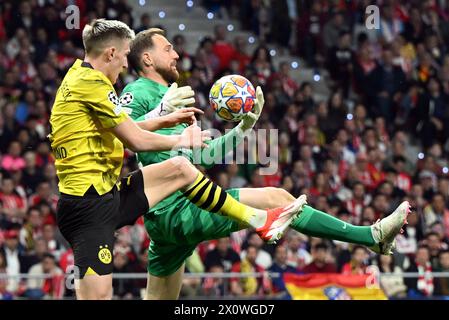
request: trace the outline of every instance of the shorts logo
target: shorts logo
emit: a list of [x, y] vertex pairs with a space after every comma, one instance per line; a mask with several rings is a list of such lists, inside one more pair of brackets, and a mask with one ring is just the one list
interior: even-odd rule
[[102, 263], [107, 264], [111, 263], [112, 259], [112, 255], [110, 249], [109, 251], [108, 245], [105, 245], [105, 247], [101, 246], [99, 248], [98, 257], [99, 259]]

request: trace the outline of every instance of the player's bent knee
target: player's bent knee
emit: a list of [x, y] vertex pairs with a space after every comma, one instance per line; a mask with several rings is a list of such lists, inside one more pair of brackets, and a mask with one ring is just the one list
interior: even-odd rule
[[180, 156], [178, 156], [171, 159], [170, 159], [172, 162], [174, 166], [174, 170], [176, 171], [178, 179], [182, 180], [183, 184], [187, 186], [193, 182], [197, 176], [197, 170], [190, 162], [187, 158]]
[[281, 188], [271, 187], [266, 187], [266, 188], [268, 192], [268, 197], [271, 208], [275, 207], [287, 205], [292, 199], [293, 198], [290, 193], [285, 190]]

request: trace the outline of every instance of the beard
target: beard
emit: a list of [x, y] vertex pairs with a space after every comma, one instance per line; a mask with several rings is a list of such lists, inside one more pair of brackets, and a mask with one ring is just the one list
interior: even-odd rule
[[159, 66], [155, 66], [155, 71], [160, 74], [163, 79], [169, 84], [177, 81], [179, 77], [179, 74], [177, 70], [176, 69], [168, 68], [164, 68]]

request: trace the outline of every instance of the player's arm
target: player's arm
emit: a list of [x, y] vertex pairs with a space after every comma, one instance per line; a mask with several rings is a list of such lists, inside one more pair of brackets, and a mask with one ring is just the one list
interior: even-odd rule
[[200, 159], [201, 165], [207, 168], [221, 162], [225, 155], [236, 148], [251, 131], [259, 118], [264, 105], [264, 98], [263, 93], [260, 87], [257, 87], [256, 92], [256, 102], [252, 112], [248, 113], [236, 127], [224, 135], [215, 139], [205, 142], [209, 145], [207, 149], [193, 150], [193, 159]]
[[238, 126], [237, 126], [231, 130], [227, 133], [217, 138], [206, 142], [209, 148], [202, 150], [198, 149], [194, 150], [188, 150], [188, 152], [192, 153], [192, 157], [196, 163], [199, 159], [200, 164], [206, 168], [212, 167], [214, 165], [221, 162], [226, 155], [228, 153], [237, 148], [238, 145], [243, 141], [245, 136], [245, 132]]
[[136, 124], [143, 130], [151, 131], [155, 131], [162, 128], [169, 128], [177, 125], [181, 123], [186, 123], [190, 124], [194, 123], [195, 119], [194, 113], [204, 114], [203, 111], [194, 107], [189, 107], [187, 108], [179, 109], [171, 113], [164, 116], [153, 118], [146, 118], [146, 116], [140, 117], [141, 121], [136, 121]]
[[98, 120], [103, 128], [111, 130], [127, 147], [136, 152], [143, 151], [155, 151], [170, 150], [176, 148], [184, 147], [188, 148], [193, 147], [206, 147], [205, 141], [209, 139], [209, 134], [206, 132], [201, 132], [201, 130], [196, 124], [188, 127], [180, 135], [166, 136], [161, 135], [143, 130], [133, 122], [123, 110], [115, 91], [112, 86], [101, 79], [95, 79], [90, 82], [89, 90], [85, 91], [86, 101], [94, 117]]
[[203, 131], [195, 124], [188, 127], [183, 131], [181, 135], [176, 135], [166, 136], [143, 130], [138, 126], [129, 118], [128, 118], [112, 129], [114, 133], [122, 142], [126, 146], [133, 151], [137, 152], [146, 151], [159, 151], [170, 150], [183, 147], [189, 148], [208, 147], [205, 143], [209, 138], [209, 134], [205, 131]]

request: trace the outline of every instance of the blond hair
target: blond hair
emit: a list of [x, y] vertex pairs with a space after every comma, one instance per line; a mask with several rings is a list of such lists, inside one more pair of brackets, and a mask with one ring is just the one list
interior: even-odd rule
[[95, 19], [89, 24], [84, 27], [82, 34], [82, 38], [86, 54], [94, 57], [99, 55], [111, 41], [116, 40], [128, 39], [130, 40], [134, 39], [135, 35], [134, 31], [129, 28], [126, 24], [120, 21], [114, 20], [99, 19]]

